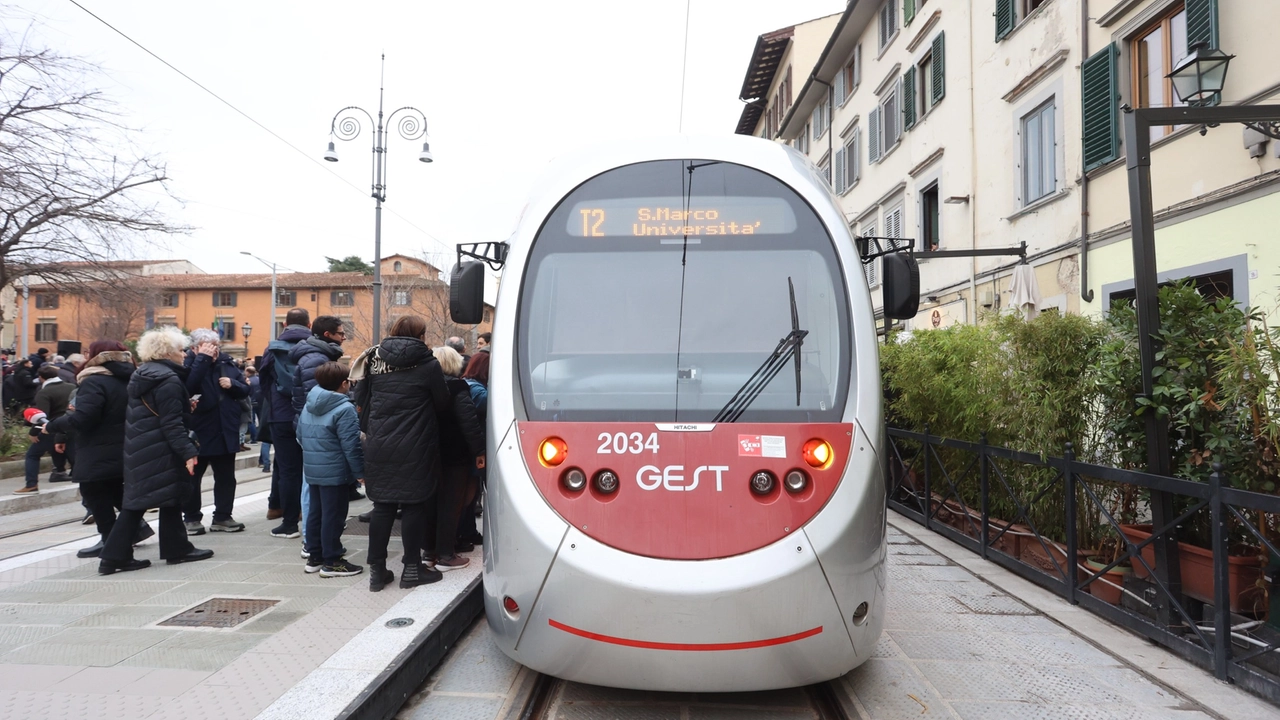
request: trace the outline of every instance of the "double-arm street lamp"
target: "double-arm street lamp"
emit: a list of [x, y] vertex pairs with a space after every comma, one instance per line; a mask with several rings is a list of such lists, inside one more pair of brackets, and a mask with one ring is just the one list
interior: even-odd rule
[[[381, 337], [381, 249], [380, 245], [382, 204], [386, 199], [386, 141], [390, 135], [384, 129], [383, 96], [383, 78], [380, 77], [379, 102], [376, 122], [369, 112], [357, 106], [344, 107], [336, 113], [331, 122], [331, 139], [323, 156], [326, 161], [338, 162], [334, 138], [346, 141], [354, 140], [360, 133], [362, 126], [359, 114], [363, 114], [373, 129], [373, 141], [372, 196], [375, 200], [375, 243], [373, 265], [372, 343], [377, 344]], [[403, 113], [395, 127], [404, 140], [413, 141], [423, 137], [424, 141], [418, 160], [429, 164], [433, 159], [427, 139], [427, 123], [424, 113], [412, 106], [404, 106], [392, 111], [385, 119], [385, 128], [389, 129], [397, 115]], [[381, 58], [385, 70], [385, 54]]]

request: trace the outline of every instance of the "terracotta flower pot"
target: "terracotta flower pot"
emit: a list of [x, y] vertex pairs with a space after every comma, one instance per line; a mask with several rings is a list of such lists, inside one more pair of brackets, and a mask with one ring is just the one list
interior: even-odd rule
[[[1242, 547], [1230, 548], [1237, 553], [1228, 555], [1228, 594], [1232, 612], [1254, 612], [1253, 602], [1256, 584], [1263, 576], [1263, 564], [1260, 551], [1254, 550], [1246, 554], [1241, 552]], [[1214, 603], [1213, 552], [1207, 549], [1185, 543], [1178, 542], [1183, 593], [1188, 596], [1206, 603]], [[1138, 544], [1151, 537], [1152, 525], [1121, 525], [1121, 531], [1130, 543]], [[1140, 555], [1151, 567], [1155, 568], [1155, 552], [1152, 544], [1141, 548]], [[1136, 561], [1133, 565], [1135, 577], [1144, 578], [1149, 575], [1146, 568]]]
[[[1098, 580], [1092, 582], [1085, 586], [1085, 590], [1098, 598], [1114, 605], [1119, 605], [1122, 594], [1121, 589], [1124, 583], [1125, 578], [1133, 572], [1130, 566], [1122, 564], [1110, 569]], [[1091, 557], [1086, 559], [1086, 563], [1092, 574], [1104, 569], [1109, 563], [1097, 558]], [[1104, 579], [1115, 585], [1100, 581]]]

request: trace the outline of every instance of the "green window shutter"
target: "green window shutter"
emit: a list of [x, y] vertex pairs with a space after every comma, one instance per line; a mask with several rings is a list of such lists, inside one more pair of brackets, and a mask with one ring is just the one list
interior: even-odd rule
[[1209, 48], [1218, 48], [1219, 42], [1218, 0], [1186, 0], [1185, 4], [1186, 16], [1186, 40], [1188, 49], [1195, 44], [1201, 42], [1206, 43]]
[[916, 82], [917, 68], [911, 65], [904, 74], [903, 84], [902, 103], [904, 122], [904, 128], [908, 129], [914, 126], [916, 122], [915, 100], [916, 98]]
[[932, 45], [931, 96], [931, 104], [937, 104], [945, 95], [945, 43], [944, 32], [939, 32]]
[[212, 295], [212, 305], [215, 307], [220, 307], [220, 293], [216, 291]]
[[903, 21], [904, 25], [909, 25], [913, 20], [916, 13], [916, 0], [903, 0]]
[[230, 307], [236, 307], [237, 305], [238, 293], [232, 291], [231, 296], [231, 300]]
[[1082, 64], [1081, 71], [1082, 82], [1083, 146], [1084, 163], [1086, 172], [1115, 159], [1119, 152], [1117, 65], [1118, 50], [1114, 42], [1090, 57]]
[[1015, 0], [997, 0], [995, 13], [996, 27], [996, 35], [995, 39], [998, 43], [1013, 30], [1016, 24]]

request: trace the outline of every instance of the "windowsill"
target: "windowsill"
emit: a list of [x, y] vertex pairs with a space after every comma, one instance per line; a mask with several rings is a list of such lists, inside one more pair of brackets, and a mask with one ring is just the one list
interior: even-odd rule
[[1044, 8], [1051, 4], [1054, 0], [1045, 0], [1045, 2], [1018, 22], [1016, 23], [1014, 28], [999, 41], [1002, 42], [1007, 41], [1016, 34], [1026, 25], [1044, 11]]
[[880, 157], [875, 164], [882, 164], [901, 144], [901, 137], [897, 142], [882, 153]]
[[896, 39], [898, 38], [901, 33], [901, 28], [897, 28], [885, 44], [880, 48], [876, 57], [877, 61], [881, 59], [891, 47]]
[[838, 194], [842, 197], [847, 196], [860, 182], [860, 178], [840, 193]]
[[1005, 218], [1006, 221], [1011, 221], [1035, 212], [1048, 205], [1068, 196], [1071, 191], [1067, 188], [1062, 188], [1056, 191], [1038, 199]]

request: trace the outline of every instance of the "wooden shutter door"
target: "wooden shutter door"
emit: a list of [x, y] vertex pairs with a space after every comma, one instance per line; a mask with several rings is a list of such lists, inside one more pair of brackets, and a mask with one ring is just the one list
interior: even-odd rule
[[1089, 57], [1081, 66], [1082, 90], [1083, 155], [1086, 172], [1109, 162], [1117, 157], [1119, 150], [1117, 73], [1116, 69], [1118, 50], [1114, 43]]
[[945, 95], [945, 33], [940, 31], [932, 44], [932, 53], [931, 88], [931, 102], [935, 105], [942, 100]]

